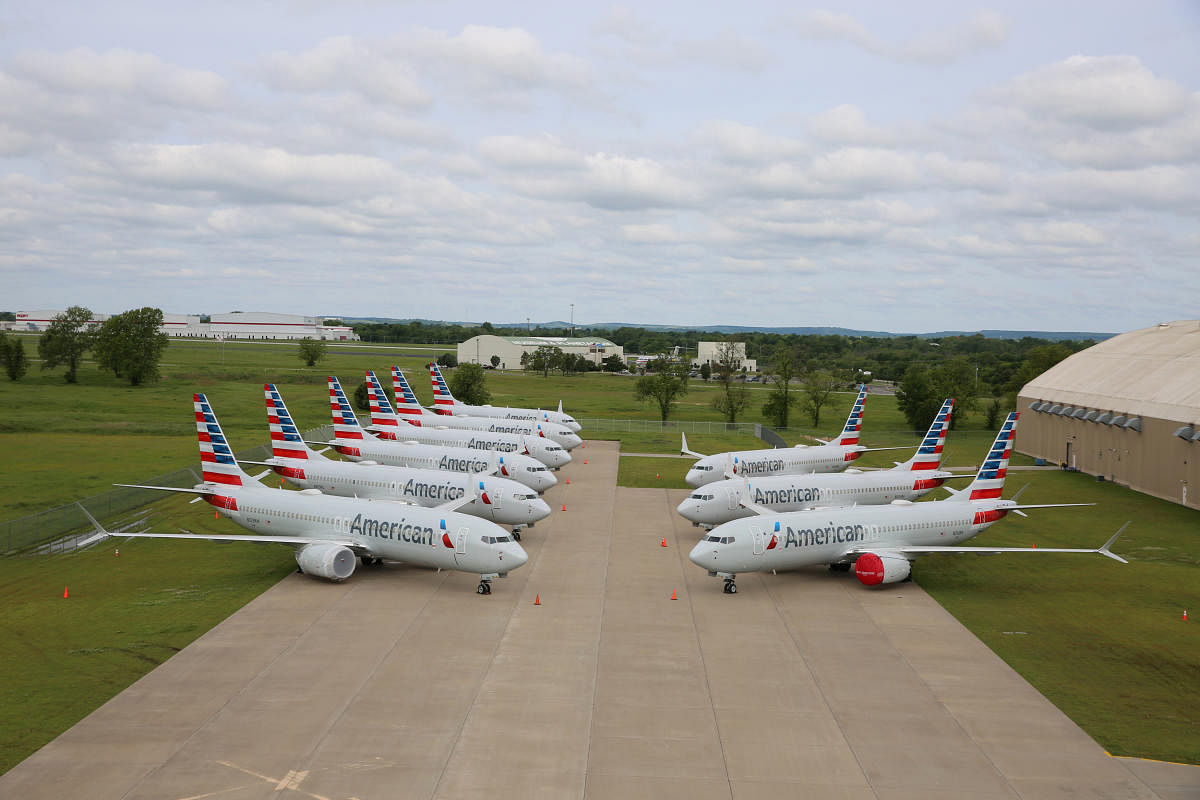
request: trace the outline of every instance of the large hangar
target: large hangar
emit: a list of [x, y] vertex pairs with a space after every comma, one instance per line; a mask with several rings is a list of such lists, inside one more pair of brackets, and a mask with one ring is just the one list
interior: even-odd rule
[[1024, 386], [1017, 397], [1022, 416], [1017, 438], [1017, 451], [1128, 486], [1136, 490], [1200, 509], [1200, 320], [1169, 322], [1116, 336], [1069, 357]]
[[557, 347], [566, 353], [580, 355], [597, 364], [614, 354], [624, 358], [624, 348], [606, 339], [530, 336], [507, 337], [486, 334], [473, 337], [459, 344], [457, 350], [457, 358], [460, 363], [490, 364], [493, 355], [498, 357], [501, 369], [520, 369], [521, 357], [523, 353], [532, 353], [542, 346]]

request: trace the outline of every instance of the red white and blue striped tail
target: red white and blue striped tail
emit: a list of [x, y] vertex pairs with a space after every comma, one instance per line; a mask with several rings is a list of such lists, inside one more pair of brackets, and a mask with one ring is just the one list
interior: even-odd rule
[[392, 372], [393, 388], [397, 412], [404, 421], [417, 426], [421, 426], [421, 418], [426, 412], [420, 404], [402, 372], [396, 366], [392, 366]]
[[[328, 383], [334, 433], [335, 449], [341, 454], [351, 456], [361, 456], [361, 451], [352, 443], [364, 440], [364, 432], [337, 378], [333, 376], [328, 376]], [[348, 439], [349, 443], [343, 444]]]
[[945, 400], [926, 434], [915, 455], [902, 465], [902, 469], [915, 470], [935, 470], [941, 461], [954, 402], [953, 397]]
[[864, 384], [859, 386], [859, 393], [847, 419], [841, 436], [830, 444], [846, 446], [858, 444], [862, 425], [863, 411], [868, 388]]
[[314, 455], [303, 440], [275, 385], [267, 383], [264, 387], [266, 409], [273, 457], [307, 460]]
[[396, 440], [399, 420], [381, 384], [373, 371], [367, 370], [366, 375], [371, 422], [375, 431], [375, 435], [383, 439]]
[[250, 477], [241, 470], [205, 395], [197, 393], [193, 395], [195, 417], [201, 458], [202, 478], [206, 482], [237, 486], [241, 486], [251, 481]]
[[435, 362], [430, 362], [429, 367], [434, 399], [434, 412], [446, 415], [452, 415], [454, 406], [456, 402], [440, 370], [439, 365]]
[[981, 500], [994, 499], [1001, 497], [1008, 464], [1011, 456], [1019, 412], [1014, 411], [1008, 415], [973, 482], [962, 491], [955, 495], [953, 499]]

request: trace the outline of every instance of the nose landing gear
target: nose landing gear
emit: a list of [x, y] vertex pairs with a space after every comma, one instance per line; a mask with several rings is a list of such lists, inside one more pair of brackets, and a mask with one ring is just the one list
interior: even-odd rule
[[734, 594], [738, 592], [734, 578], [730, 577], [725, 579], [723, 592], [726, 594]]
[[481, 579], [481, 580], [477, 588], [477, 594], [482, 595], [490, 595], [492, 591], [491, 588], [491, 583], [490, 579]]
[[521, 542], [521, 531], [523, 526], [514, 526], [512, 529], [512, 536], [515, 542]]

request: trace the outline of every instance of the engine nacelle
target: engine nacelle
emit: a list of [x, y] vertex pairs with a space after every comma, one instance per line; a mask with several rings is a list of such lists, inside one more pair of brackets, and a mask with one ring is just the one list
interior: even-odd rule
[[865, 553], [858, 558], [855, 563], [855, 573], [860, 582], [868, 586], [893, 583], [904, 580], [909, 577], [911, 570], [911, 564], [909, 560], [901, 556], [884, 554]]
[[295, 557], [298, 564], [304, 573], [324, 578], [336, 582], [343, 581], [351, 576], [356, 566], [355, 556], [352, 550], [340, 544], [315, 543], [307, 545], [296, 551]]

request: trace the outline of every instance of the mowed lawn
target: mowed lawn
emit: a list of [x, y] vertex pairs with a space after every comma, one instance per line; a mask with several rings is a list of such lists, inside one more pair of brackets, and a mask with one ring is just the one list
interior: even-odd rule
[[[1096, 502], [1096, 507], [1030, 510], [1027, 520], [1011, 515], [978, 538], [979, 545], [1097, 547], [1125, 521], [1133, 522], [1114, 549], [1132, 560], [1128, 566], [1089, 555], [925, 556], [914, 564], [915, 580], [1112, 753], [1200, 764], [1200, 630], [1180, 618], [1185, 607], [1200, 614], [1200, 513], [1081, 475], [1056, 471], [1010, 472], [1008, 495], [1030, 482], [1022, 502]], [[63, 384], [61, 369], [42, 373], [36, 365], [21, 383], [0, 382], [0, 443], [12, 457], [0, 460], [0, 521], [107, 490], [113, 482], [138, 482], [197, 462], [191, 392], [206, 392], [236, 451], [268, 442], [262, 383], [276, 382], [301, 429], [326, 424], [330, 418], [325, 376], [337, 375], [350, 393], [371, 368], [390, 386], [390, 366], [400, 364], [424, 404], [432, 400], [424, 363], [450, 347], [335, 345], [318, 368], [304, 368], [289, 344], [216, 342], [172, 342], [165, 355], [162, 382], [134, 389], [84, 363], [77, 386]], [[0, 592], [7, 610], [0, 631], [5, 654], [0, 712], [0, 770], [7, 769], [295, 568], [289, 548], [142, 541], [124, 544], [118, 559], [108, 545], [68, 556], [0, 559]], [[565, 377], [488, 372], [494, 403], [563, 408], [580, 419], [658, 419], [657, 407], [633, 399], [633, 377], [594, 374]], [[854, 466], [885, 467], [908, 458], [920, 437], [906, 426], [892, 396], [869, 397], [862, 439], [866, 445], [905, 448], [865, 454]], [[622, 485], [683, 488], [689, 459], [623, 457], [618, 478]], [[214, 521], [207, 507], [176, 496], [153, 506], [154, 530], [231, 530], [228, 520]], [[952, 468], [976, 465], [994, 437], [977, 413], [966, 416], [948, 438], [947, 462]], [[584, 429], [586, 439], [620, 439], [624, 453], [679, 453], [677, 430], [631, 433]], [[815, 427], [798, 418], [784, 434], [789, 444], [836, 436], [854, 397], [838, 394]], [[720, 421], [710, 404], [717, 388], [694, 380], [671, 419], [690, 421]], [[688, 434], [688, 447], [703, 454], [764, 445], [747, 433]], [[759, 421], [768, 389], [752, 384], [745, 421]]]

